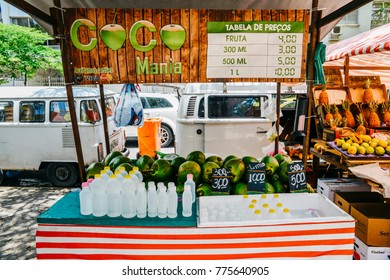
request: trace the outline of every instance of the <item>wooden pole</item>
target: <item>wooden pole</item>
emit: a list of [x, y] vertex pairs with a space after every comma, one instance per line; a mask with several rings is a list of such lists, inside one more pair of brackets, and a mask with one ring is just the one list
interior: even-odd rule
[[307, 83], [308, 85], [307, 90], [308, 106], [307, 111], [306, 126], [306, 130], [304, 138], [303, 153], [303, 157], [302, 159], [304, 164], [305, 170], [307, 167], [307, 156], [310, 149], [310, 135], [311, 119], [313, 103], [314, 99], [313, 95], [313, 91], [312, 91], [314, 83], [314, 57], [316, 46], [319, 36], [319, 21], [321, 13], [318, 9], [318, 0], [313, 0], [312, 3], [310, 34], [310, 45], [308, 57], [309, 64], [307, 65], [308, 71]]
[[280, 115], [280, 108], [281, 90], [281, 83], [279, 82], [277, 82], [277, 92], [276, 111], [276, 115], [277, 117], [275, 125], [276, 127], [276, 131], [275, 146], [274, 153], [277, 154], [279, 153], [279, 137]]
[[54, 32], [59, 38], [64, 74], [65, 83], [71, 121], [77, 156], [80, 179], [83, 180], [85, 176], [85, 167], [82, 150], [77, 118], [75, 106], [75, 102], [73, 94], [72, 86], [73, 84], [70, 71], [71, 65], [68, 54], [67, 49], [67, 38], [64, 31], [64, 19], [62, 13], [61, 4], [60, 0], [54, 0], [55, 8], [51, 8], [50, 12], [56, 23]]
[[349, 78], [349, 71], [350, 69], [349, 64], [349, 60], [350, 60], [348, 56], [345, 59], [344, 64], [344, 68], [345, 86], [349, 86], [350, 79]]
[[109, 137], [107, 119], [107, 114], [105, 109], [106, 107], [105, 100], [104, 89], [103, 84], [99, 84], [100, 96], [100, 100], [102, 111], [103, 124], [105, 141], [106, 153], [108, 154], [110, 151]]

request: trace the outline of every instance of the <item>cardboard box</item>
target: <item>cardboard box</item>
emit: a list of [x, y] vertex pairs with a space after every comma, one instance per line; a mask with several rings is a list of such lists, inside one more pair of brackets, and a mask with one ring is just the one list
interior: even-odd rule
[[324, 179], [319, 179], [317, 183], [317, 192], [326, 196], [329, 200], [334, 201], [334, 196], [335, 192], [344, 192], [367, 191], [365, 192], [371, 191], [371, 187], [361, 179], [357, 178], [328, 178]]
[[342, 209], [347, 213], [350, 213], [351, 209], [351, 205], [355, 203], [384, 203], [384, 200], [383, 195], [377, 192], [336, 192], [334, 198], [334, 203]]
[[355, 235], [362, 241], [369, 246], [390, 247], [390, 203], [354, 203], [352, 206], [350, 215], [356, 219], [355, 230]]
[[354, 248], [354, 252], [353, 259], [356, 260], [390, 260], [390, 247], [375, 247], [369, 246], [360, 240], [359, 238], [355, 237]]

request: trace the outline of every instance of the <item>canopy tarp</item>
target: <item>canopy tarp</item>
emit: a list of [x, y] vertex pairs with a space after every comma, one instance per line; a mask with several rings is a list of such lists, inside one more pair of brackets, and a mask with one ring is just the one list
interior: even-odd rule
[[[296, 0], [292, 1], [288, 0], [216, 0], [212, 1], [206, 0], [137, 0], [133, 1], [123, 0], [114, 0], [110, 1], [104, 0], [62, 0], [61, 3], [62, 8], [147, 8], [162, 9], [166, 8], [185, 9], [234, 9], [289, 10], [312, 9], [312, 1], [304, 0]], [[320, 22], [320, 37], [323, 38], [344, 15], [372, 1], [373, 0], [340, 0], [336, 1], [322, 0], [318, 0], [318, 9], [322, 11]], [[4, 0], [7, 2], [27, 12], [32, 16], [51, 33], [50, 26], [53, 23], [50, 17], [50, 8], [54, 6], [54, 0]]]
[[326, 53], [326, 62], [322, 65], [325, 67], [343, 67], [346, 56], [349, 57], [349, 76], [380, 76], [382, 83], [386, 84], [386, 88], [390, 88], [390, 24], [386, 24], [355, 36], [327, 46]]

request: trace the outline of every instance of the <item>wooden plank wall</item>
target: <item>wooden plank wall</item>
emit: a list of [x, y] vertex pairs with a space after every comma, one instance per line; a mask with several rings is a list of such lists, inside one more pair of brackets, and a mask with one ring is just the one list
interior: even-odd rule
[[[64, 55], [68, 55], [72, 62], [70, 66], [73, 82], [77, 83], [74, 68], [112, 68], [110, 80], [101, 80], [98, 74], [89, 76], [84, 74], [84, 80], [77, 82], [81, 84], [106, 83], [118, 84], [123, 83], [180, 83], [203, 82], [268, 82], [272, 81], [283, 82], [301, 82], [305, 80], [307, 46], [310, 12], [306, 10], [208, 10], [202, 9], [198, 10], [188, 9], [66, 9], [65, 28], [66, 47]], [[238, 78], [232, 79], [207, 79], [206, 75], [207, 59], [207, 25], [208, 21], [229, 21], [236, 22], [259, 21], [303, 21], [305, 26], [302, 62], [302, 69], [301, 78], [297, 79]], [[146, 56], [150, 62], [182, 62], [182, 74], [148, 74], [136, 75], [136, 57], [140, 57], [142, 61]], [[179, 24], [186, 29], [186, 40], [181, 49], [173, 51], [163, 45], [158, 32], [162, 27], [170, 23]], [[110, 23], [115, 23], [124, 27], [126, 31], [126, 41], [121, 49], [114, 51], [105, 46], [98, 33], [103, 26]], [[79, 28], [79, 41], [84, 44], [89, 42], [91, 38], [98, 38], [97, 47], [88, 52], [77, 50], [71, 42], [69, 33], [70, 27], [74, 21], [82, 18], [89, 19], [97, 26], [96, 32], [89, 30], [85, 27]], [[149, 42], [153, 38], [157, 40], [157, 45], [153, 50], [145, 53], [135, 50], [130, 43], [129, 36], [129, 31], [132, 25], [139, 20], [147, 20], [153, 23], [157, 29], [154, 34], [141, 28], [137, 34], [137, 38], [141, 43]]]

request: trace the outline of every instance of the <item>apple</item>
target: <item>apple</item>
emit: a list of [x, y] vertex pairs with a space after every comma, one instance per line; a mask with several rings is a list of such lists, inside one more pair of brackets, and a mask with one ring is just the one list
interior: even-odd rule
[[186, 37], [186, 31], [181, 25], [173, 24], [168, 24], [170, 25], [166, 25], [161, 29], [160, 34], [161, 38], [163, 42], [168, 48], [172, 50], [176, 50], [180, 49], [183, 45], [185, 41]]
[[102, 40], [105, 44], [106, 46], [115, 51], [121, 48], [125, 42], [126, 38], [126, 32], [124, 28], [120, 25], [116, 24], [108, 24], [104, 26], [103, 26], [100, 31], [100, 36]]

